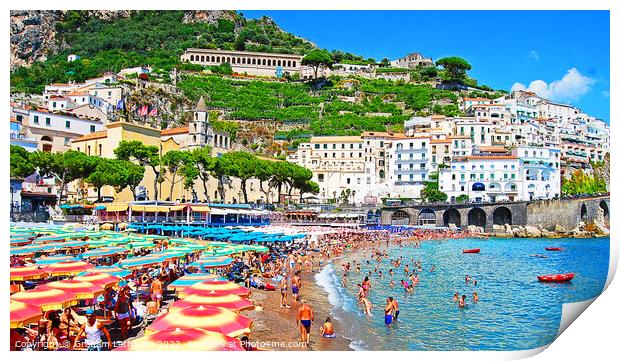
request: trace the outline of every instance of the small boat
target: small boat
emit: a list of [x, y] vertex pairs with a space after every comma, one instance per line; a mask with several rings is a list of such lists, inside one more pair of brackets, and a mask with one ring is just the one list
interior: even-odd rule
[[557, 274], [538, 276], [538, 280], [541, 282], [552, 282], [556, 283], [569, 282], [574, 278], [575, 274], [573, 273], [568, 273], [566, 274]]
[[545, 250], [550, 251], [563, 251], [563, 248], [557, 247], [545, 247]]
[[463, 253], [478, 253], [480, 252], [480, 248], [476, 248], [474, 249], [467, 249], [463, 250]]

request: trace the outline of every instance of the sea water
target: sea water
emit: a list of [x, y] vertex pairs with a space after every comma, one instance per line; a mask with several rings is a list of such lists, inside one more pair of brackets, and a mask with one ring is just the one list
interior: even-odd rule
[[[384, 273], [381, 278], [374, 272], [370, 278], [373, 287], [367, 298], [375, 305], [371, 316], [364, 315], [355, 297], [358, 283], [377, 266], [376, 260], [369, 260], [369, 252], [354, 251], [328, 264], [314, 279], [327, 292], [329, 301], [332, 306], [331, 314], [344, 329], [335, 331], [351, 340], [351, 348], [359, 350], [519, 350], [536, 348], [553, 342], [559, 327], [563, 303], [584, 301], [597, 296], [602, 292], [607, 277], [609, 257], [609, 237], [585, 239], [454, 239], [422, 242], [420, 248], [392, 245], [386, 248], [389, 260], [404, 256], [400, 268], [395, 268], [385, 259], [378, 268]], [[407, 263], [413, 271], [412, 258], [423, 263], [420, 280], [413, 293], [406, 293], [400, 285], [401, 278], [408, 282], [403, 270]], [[394, 297], [399, 303], [400, 318], [390, 328], [384, 324], [383, 309], [388, 296]], [[561, 284], [539, 283], [537, 275], [575, 272], [573, 282]], [[341, 287], [342, 262], [351, 262], [352, 266], [348, 276], [348, 287]], [[466, 295], [467, 308], [461, 309], [453, 299], [454, 292]], [[462, 249], [481, 248], [480, 254], [463, 254]], [[354, 258], [362, 263], [361, 272], [355, 273]], [[390, 287], [389, 268], [394, 269], [394, 287]], [[563, 252], [546, 251], [545, 247], [563, 247]], [[478, 282], [465, 283], [466, 274]], [[473, 302], [473, 291], [479, 294], [479, 302]], [[536, 253], [548, 258], [535, 257]], [[429, 271], [434, 264], [435, 271]]]

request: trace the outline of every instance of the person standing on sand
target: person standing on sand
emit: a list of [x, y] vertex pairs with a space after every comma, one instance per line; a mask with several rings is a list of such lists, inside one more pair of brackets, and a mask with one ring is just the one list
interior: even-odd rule
[[301, 338], [301, 344], [305, 343], [308, 348], [311, 328], [311, 325], [314, 320], [314, 315], [312, 307], [308, 305], [305, 300], [301, 300], [301, 306], [298, 311], [296, 320], [298, 325], [299, 325]]
[[150, 292], [151, 294], [151, 298], [156, 301], [158, 310], [161, 306], [161, 302], [163, 295], [163, 288], [162, 283], [160, 279], [160, 277], [157, 277], [152, 281], [151, 286]]
[[287, 275], [283, 273], [283, 276], [280, 282], [280, 293], [281, 291], [280, 307], [285, 308], [290, 308], [290, 306], [287, 299], [288, 289]]
[[293, 298], [296, 303], [299, 302], [299, 293], [301, 286], [301, 276], [300, 278], [301, 271], [297, 271], [292, 279], [291, 283], [292, 285], [292, 290]]

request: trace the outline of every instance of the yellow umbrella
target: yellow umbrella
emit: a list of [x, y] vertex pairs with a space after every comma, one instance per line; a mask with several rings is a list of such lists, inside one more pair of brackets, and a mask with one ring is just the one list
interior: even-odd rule
[[248, 289], [235, 283], [227, 281], [207, 280], [186, 288], [179, 292], [179, 298], [184, 298], [190, 294], [205, 295], [218, 293], [219, 294], [231, 294], [243, 297], [249, 297], [252, 292]]
[[10, 318], [11, 324], [10, 328], [20, 328], [32, 323], [37, 322], [42, 316], [42, 311], [40, 307], [13, 300], [10, 300]]

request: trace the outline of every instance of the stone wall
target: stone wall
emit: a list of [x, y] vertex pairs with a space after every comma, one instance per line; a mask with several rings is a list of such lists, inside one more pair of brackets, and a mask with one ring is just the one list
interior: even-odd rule
[[[580, 222], [591, 223], [601, 216], [599, 209], [603, 203], [610, 209], [609, 198], [588, 198], [553, 200], [547, 200], [527, 203], [527, 225], [537, 226], [542, 229], [554, 230], [557, 225], [567, 230], [571, 230], [579, 226]], [[585, 210], [582, 217], [582, 209]], [[609, 213], [606, 217], [609, 218]]]

